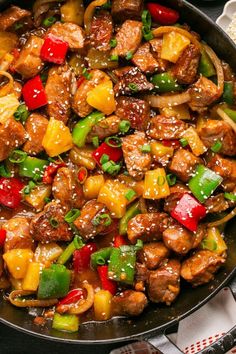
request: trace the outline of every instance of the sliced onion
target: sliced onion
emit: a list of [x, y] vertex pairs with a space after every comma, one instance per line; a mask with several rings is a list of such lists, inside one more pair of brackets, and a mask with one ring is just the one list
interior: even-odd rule
[[8, 72], [0, 70], [0, 76], [4, 76], [8, 79], [8, 83], [1, 87], [0, 88], [0, 97], [3, 97], [12, 92], [13, 90], [14, 81], [12, 75], [11, 76]]
[[104, 5], [106, 2], [107, 4], [107, 0], [96, 0], [92, 2], [91, 2], [86, 9], [84, 15], [84, 24], [86, 33], [87, 35], [90, 31], [91, 23], [96, 7]]
[[189, 92], [185, 91], [185, 92], [179, 94], [160, 96], [162, 95], [149, 95], [145, 96], [145, 98], [149, 103], [152, 107], [161, 108], [163, 108], [173, 106], [177, 106], [184, 103], [189, 102], [191, 98]]
[[235, 215], [236, 217], [236, 208], [234, 208], [230, 213], [223, 218], [219, 220], [209, 223], [208, 222], [208, 227], [218, 226], [227, 222], [233, 218]]
[[41, 22], [41, 18], [43, 14], [48, 12], [52, 3], [64, 2], [66, 0], [36, 0], [33, 6], [34, 21], [36, 26], [36, 27], [40, 26]]
[[199, 41], [189, 32], [184, 29], [178, 27], [170, 26], [161, 26], [156, 29], [153, 30], [152, 33], [154, 37], [158, 37], [166, 33], [172, 32], [173, 31], [177, 32], [182, 35], [188, 38], [193, 44], [199, 48], [201, 47], [201, 45]]
[[230, 125], [235, 132], [236, 134], [236, 124], [224, 111], [220, 108], [218, 108], [217, 111], [218, 115], [227, 123]]
[[58, 300], [56, 299], [38, 300], [40, 299], [20, 299], [20, 297], [27, 296], [34, 294], [34, 292], [21, 290], [13, 290], [9, 295], [7, 299], [15, 306], [18, 307], [49, 307], [54, 305], [57, 304]]
[[211, 60], [216, 70], [217, 76], [219, 94], [219, 98], [222, 95], [224, 87], [224, 74], [221, 62], [215, 53], [208, 45], [204, 44], [202, 45], [205, 50], [207, 54]]

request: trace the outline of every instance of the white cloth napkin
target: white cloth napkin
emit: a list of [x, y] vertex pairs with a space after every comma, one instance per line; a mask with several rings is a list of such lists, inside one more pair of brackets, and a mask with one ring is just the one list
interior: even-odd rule
[[[201, 308], [181, 321], [180, 321], [177, 333], [174, 333], [168, 336], [185, 354], [195, 354], [208, 346], [218, 339], [236, 325], [236, 302], [229, 288], [223, 288], [217, 295]], [[111, 351], [110, 354], [153, 354], [157, 352], [147, 344], [143, 342], [136, 343]], [[226, 354], [236, 354], [236, 347], [230, 351]], [[172, 354], [170, 353], [163, 353], [166, 354]]]

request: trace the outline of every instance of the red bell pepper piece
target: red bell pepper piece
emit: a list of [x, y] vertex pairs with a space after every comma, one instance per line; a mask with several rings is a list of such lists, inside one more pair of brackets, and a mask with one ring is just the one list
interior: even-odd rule
[[4, 229], [0, 229], [0, 247], [3, 247], [5, 242], [6, 236], [6, 230]]
[[27, 106], [29, 110], [34, 110], [43, 106], [47, 104], [48, 103], [46, 95], [42, 81], [39, 75], [38, 75], [26, 82], [22, 89], [22, 93], [25, 103]]
[[46, 37], [40, 53], [41, 59], [44, 61], [51, 62], [59, 65], [64, 63], [67, 52], [69, 47], [68, 43], [62, 40], [51, 34]]
[[195, 232], [197, 229], [199, 220], [204, 217], [206, 216], [206, 207], [201, 204], [191, 195], [187, 193], [185, 193], [180, 199], [175, 207], [171, 212], [171, 216], [192, 232]]
[[162, 25], [172, 25], [176, 23], [178, 21], [179, 17], [179, 13], [175, 10], [171, 9], [171, 8], [163, 6], [159, 4], [150, 2], [151, 3], [147, 3], [147, 7], [151, 15], [152, 19]]
[[125, 245], [127, 245], [127, 242], [125, 238], [124, 237], [124, 236], [118, 234], [118, 236], [117, 234], [114, 238], [114, 247], [118, 248], [119, 247]]
[[74, 289], [70, 291], [64, 298], [59, 301], [58, 305], [67, 305], [78, 302], [79, 300], [83, 299], [84, 296], [83, 291], [82, 289]]
[[2, 177], [1, 179], [0, 177], [0, 204], [13, 209], [18, 207], [21, 201], [22, 195], [21, 197], [21, 192], [24, 187], [24, 185], [19, 179], [15, 178], [6, 178]]
[[58, 169], [65, 166], [65, 163], [52, 163], [48, 166], [47, 166], [44, 172], [43, 179], [43, 183], [46, 184], [52, 184], [53, 182], [53, 180], [56, 174]]
[[177, 149], [181, 147], [181, 145], [179, 141], [179, 140], [176, 139], [172, 140], [164, 140], [166, 139], [162, 140], [161, 142], [164, 146], [171, 147], [175, 149]]
[[101, 165], [101, 161], [100, 163], [101, 158], [104, 154], [109, 156], [109, 160], [116, 162], [118, 161], [122, 158], [123, 152], [122, 154], [122, 149], [119, 147], [113, 147], [108, 145], [107, 143], [103, 142], [93, 153], [92, 155], [95, 160], [100, 167]]
[[95, 243], [88, 243], [80, 249], [74, 251], [73, 256], [73, 264], [74, 270], [76, 273], [80, 273], [87, 269], [89, 269], [90, 265], [90, 259], [92, 254], [97, 251], [97, 247]]
[[104, 266], [98, 266], [97, 269], [102, 286], [102, 289], [107, 290], [114, 296], [116, 294], [117, 290], [117, 283], [114, 281], [109, 279], [108, 276], [108, 266], [106, 265], [102, 265]]

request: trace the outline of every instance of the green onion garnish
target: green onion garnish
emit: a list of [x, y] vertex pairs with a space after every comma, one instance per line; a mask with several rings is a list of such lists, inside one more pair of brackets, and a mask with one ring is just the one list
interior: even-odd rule
[[187, 139], [183, 138], [182, 137], [179, 141], [182, 147], [184, 147], [188, 145], [188, 143]]
[[111, 55], [110, 58], [111, 61], [118, 61], [119, 60], [119, 56], [117, 55]]
[[224, 197], [229, 200], [234, 201], [236, 201], [236, 194], [232, 193], [226, 193], [228, 192], [224, 193]]
[[169, 186], [172, 186], [176, 184], [176, 176], [173, 174], [169, 174], [165, 177], [167, 178], [167, 183], [168, 181]]
[[132, 52], [129, 51], [126, 55], [125, 59], [126, 57], [126, 60], [131, 60], [133, 56]]
[[126, 120], [122, 120], [119, 124], [119, 129], [121, 133], [127, 133], [129, 131], [130, 127], [130, 122]]
[[99, 140], [98, 136], [96, 136], [92, 138], [92, 143], [95, 148], [97, 148], [99, 145]]
[[143, 26], [149, 28], [151, 28], [152, 23], [151, 16], [150, 12], [148, 10], [144, 10], [142, 13], [141, 19], [142, 19]]
[[42, 24], [44, 25], [42, 26], [48, 27], [52, 26], [52, 23], [53, 25], [56, 21], [56, 18], [52, 16], [50, 17], [49, 17], [45, 19], [44, 19]]
[[110, 43], [110, 47], [113, 48], [115, 48], [117, 45], [117, 41], [114, 37], [113, 39], [111, 39]]
[[29, 112], [25, 104], [20, 104], [17, 109], [15, 113], [14, 112], [14, 116], [15, 120], [20, 121], [24, 123], [27, 119], [29, 115]]
[[137, 193], [133, 190], [131, 189], [130, 188], [126, 194], [125, 193], [125, 198], [129, 201], [131, 201], [136, 194]]
[[216, 153], [220, 151], [222, 147], [222, 144], [218, 139], [212, 147], [211, 146], [211, 151], [215, 152]]
[[128, 86], [129, 89], [134, 92], [138, 92], [139, 89], [138, 88], [137, 84], [133, 83], [129, 83]]
[[143, 36], [146, 41], [149, 41], [154, 38], [154, 37], [151, 30], [149, 28], [145, 27], [143, 27], [142, 30]]
[[35, 183], [32, 181], [30, 181], [27, 186], [24, 187], [23, 192], [24, 195], [29, 195], [34, 188], [36, 187], [36, 183]]
[[93, 77], [92, 76], [87, 70], [87, 68], [84, 68], [82, 72], [82, 75], [88, 80], [89, 80]]
[[16, 150], [12, 151], [12, 152], [9, 157], [9, 161], [13, 163], [18, 164], [23, 163], [21, 162], [25, 161], [26, 157], [27, 157], [27, 153], [21, 150]]
[[67, 223], [71, 223], [75, 221], [80, 215], [80, 210], [78, 209], [72, 209], [65, 215], [64, 219]]
[[47, 205], [49, 202], [51, 202], [51, 199], [49, 197], [45, 197], [44, 200]]
[[109, 157], [107, 154], [103, 154], [100, 159], [100, 162], [102, 165], [108, 162], [110, 158]]
[[51, 218], [49, 219], [50, 225], [54, 228], [58, 228], [59, 227], [59, 223], [55, 218]]
[[92, 224], [95, 226], [101, 225], [101, 224], [105, 226], [107, 226], [111, 225], [112, 220], [111, 219], [110, 215], [105, 213], [100, 215], [99, 215], [92, 220]]
[[122, 142], [120, 138], [115, 136], [112, 136], [105, 139], [106, 144], [110, 146], [110, 147], [114, 147], [115, 148], [120, 147], [122, 146]]
[[149, 153], [151, 150], [151, 146], [148, 144], [144, 144], [141, 148], [141, 152], [145, 153]]
[[111, 175], [113, 175], [117, 174], [120, 170], [121, 166], [119, 164], [115, 164], [113, 161], [109, 161], [102, 165], [102, 167], [103, 171]]

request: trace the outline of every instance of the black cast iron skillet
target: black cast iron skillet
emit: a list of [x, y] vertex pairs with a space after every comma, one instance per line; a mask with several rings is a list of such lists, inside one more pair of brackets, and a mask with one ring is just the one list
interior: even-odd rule
[[[176, 302], [169, 307], [160, 305], [150, 305], [140, 317], [135, 319], [116, 318], [106, 322], [92, 322], [82, 325], [78, 333], [70, 334], [53, 330], [49, 327], [39, 327], [33, 324], [33, 317], [23, 310], [18, 309], [6, 302], [0, 296], [0, 321], [14, 328], [46, 339], [80, 345], [85, 344], [105, 344], [124, 341], [136, 340], [147, 340], [164, 354], [174, 354], [180, 353], [179, 349], [167, 339], [164, 333], [168, 327], [176, 324], [183, 318], [203, 305], [225, 285], [229, 282], [236, 273], [236, 231], [235, 233], [236, 221], [230, 223], [226, 229], [226, 236], [228, 248], [228, 256], [227, 261], [217, 274], [212, 282], [206, 285], [193, 289], [186, 283], [181, 284], [181, 293]], [[213, 21], [192, 5], [184, 0], [165, 0], [165, 4], [180, 11], [181, 17], [181, 21], [185, 21], [190, 24], [192, 29], [201, 34], [202, 38], [215, 50], [219, 57], [226, 60], [236, 72], [236, 46]], [[236, 325], [233, 329], [216, 343], [201, 353], [213, 353], [217, 354], [224, 353], [236, 344]], [[236, 280], [228, 284], [236, 299]], [[0, 0], [0, 9], [10, 5], [10, 1]], [[24, 7], [30, 2], [26, 1], [13, 1]]]

